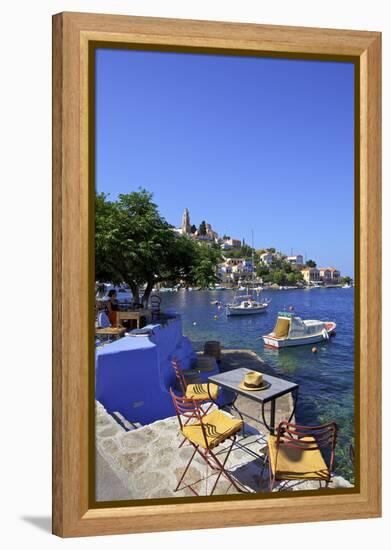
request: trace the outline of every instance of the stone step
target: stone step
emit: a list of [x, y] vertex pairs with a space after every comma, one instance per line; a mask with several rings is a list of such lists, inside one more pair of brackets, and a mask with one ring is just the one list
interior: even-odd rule
[[115, 410], [112, 414], [112, 415], [117, 422], [127, 431], [132, 431], [142, 427], [142, 426], [143, 425], [138, 422], [131, 422], [126, 419], [120, 412], [116, 411]]

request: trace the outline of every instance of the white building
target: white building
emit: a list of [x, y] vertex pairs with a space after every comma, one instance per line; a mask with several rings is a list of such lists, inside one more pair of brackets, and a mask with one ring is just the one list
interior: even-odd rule
[[270, 266], [274, 258], [274, 254], [270, 252], [266, 252], [260, 255], [261, 262], [268, 266]]
[[252, 260], [240, 258], [227, 258], [223, 263], [219, 265], [218, 270], [218, 276], [222, 282], [236, 282], [240, 279], [247, 279], [252, 275], [255, 270]]
[[293, 255], [287, 257], [287, 261], [292, 265], [298, 266], [299, 267], [304, 266], [304, 260], [302, 255]]

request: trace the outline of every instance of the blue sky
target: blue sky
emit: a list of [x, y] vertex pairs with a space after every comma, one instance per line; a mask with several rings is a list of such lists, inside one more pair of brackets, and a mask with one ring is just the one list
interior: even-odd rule
[[349, 276], [354, 274], [354, 65], [349, 63], [273, 59], [100, 49], [96, 54], [96, 181], [98, 191], [105, 191], [114, 200], [119, 193], [128, 193], [141, 187], [151, 191], [162, 215], [173, 225], [179, 226], [184, 206], [189, 208], [192, 223], [198, 225], [204, 218], [217, 232], [250, 242], [253, 228], [255, 248], [273, 246], [287, 253], [300, 253], [317, 261], [318, 266], [333, 265]]

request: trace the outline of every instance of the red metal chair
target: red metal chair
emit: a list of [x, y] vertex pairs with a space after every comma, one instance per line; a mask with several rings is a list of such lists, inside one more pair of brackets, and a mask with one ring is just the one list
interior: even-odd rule
[[[175, 357], [172, 361], [172, 365], [176, 375], [179, 385], [184, 397], [195, 400], [200, 404], [200, 408], [204, 414], [207, 414], [215, 402], [218, 396], [218, 386], [214, 384], [204, 384], [200, 383], [192, 384], [187, 384], [183, 371], [178, 360]], [[179, 446], [182, 447], [186, 440], [185, 437]], [[191, 419], [187, 418], [187, 424]], [[207, 404], [206, 408], [203, 407]]]
[[331, 422], [318, 426], [300, 426], [283, 420], [278, 426], [276, 435], [270, 435], [268, 439], [269, 474], [271, 492], [276, 481], [301, 480], [318, 480], [320, 484], [323, 480], [327, 486], [330, 482], [334, 459], [334, 452], [336, 444], [337, 426], [335, 422]]
[[[197, 400], [187, 398], [183, 396], [178, 396], [170, 389], [171, 394], [175, 408], [181, 432], [185, 439], [194, 447], [194, 451], [191, 456], [177, 485], [175, 491], [188, 487], [195, 495], [199, 496], [199, 493], [190, 485], [180, 486], [193, 460], [197, 453], [212, 469], [218, 471], [217, 477], [210, 493], [212, 495], [222, 474], [239, 492], [246, 492], [231, 475], [226, 468], [226, 464], [236, 440], [236, 434], [243, 428], [243, 421], [232, 418], [217, 409], [206, 415]], [[227, 451], [224, 461], [222, 463], [215, 454], [214, 449], [227, 440], [229, 438], [232, 442]]]
[[172, 361], [172, 365], [176, 375], [179, 385], [184, 397], [202, 402], [211, 402], [210, 406], [205, 411], [206, 414], [217, 398], [219, 389], [217, 385], [212, 383], [211, 384], [203, 383], [189, 384], [187, 383], [182, 369], [178, 360], [175, 357]]

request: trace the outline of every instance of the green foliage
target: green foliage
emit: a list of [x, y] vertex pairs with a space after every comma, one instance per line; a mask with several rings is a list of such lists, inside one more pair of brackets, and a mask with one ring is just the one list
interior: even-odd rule
[[273, 277], [273, 281], [275, 284], [282, 285], [286, 285], [287, 281], [287, 277], [285, 272], [281, 269], [276, 269], [278, 270], [274, 271]]
[[298, 282], [302, 281], [303, 279], [302, 273], [283, 258], [274, 258], [270, 266], [265, 265], [260, 261], [256, 267], [256, 272], [258, 277], [261, 277], [264, 283], [274, 283], [283, 286], [296, 286]]
[[100, 281], [108, 281], [116, 284], [124, 282], [130, 286], [135, 301], [140, 301], [139, 290], [141, 285], [148, 284], [143, 297], [146, 302], [154, 285], [159, 282], [169, 281], [173, 283], [190, 278], [196, 256], [195, 243], [189, 237], [176, 235], [172, 227], [159, 213], [157, 207], [152, 201], [152, 195], [144, 189], [139, 191], [119, 196], [118, 201], [112, 202], [103, 194], [96, 195], [95, 260], [95, 278]]
[[154, 285], [161, 283], [197, 285], [204, 289], [217, 281], [216, 271], [218, 263], [222, 261], [220, 248], [216, 245], [201, 244], [186, 235], [179, 235], [173, 231], [173, 228], [160, 214], [150, 192], [143, 190], [120, 196], [116, 202], [109, 201], [105, 194], [97, 194], [96, 199], [95, 277], [97, 281], [107, 281], [115, 284], [126, 283], [130, 286], [135, 301], [140, 301], [139, 292], [140, 286], [147, 285], [141, 301], [147, 301]]
[[202, 243], [196, 246], [196, 255], [193, 267], [191, 271], [190, 277], [193, 283], [194, 284], [202, 289], [208, 288], [218, 282], [218, 278], [216, 272], [217, 265], [222, 261], [222, 257], [220, 248], [216, 246], [209, 246], [206, 244]]
[[197, 230], [196, 226], [193, 224], [190, 229], [191, 234], [195, 234]]
[[254, 253], [255, 253], [254, 249], [248, 245], [244, 244], [240, 248], [234, 249], [229, 250], [224, 252], [225, 257], [230, 258], [238, 258], [251, 259], [253, 254]]
[[347, 276], [346, 276], [342, 278], [341, 281], [344, 284], [351, 285], [353, 283], [353, 279], [351, 277]]
[[310, 259], [306, 262], [306, 266], [312, 268], [316, 268], [317, 265], [315, 261], [311, 259]]
[[297, 276], [294, 272], [290, 272], [287, 277], [287, 282], [288, 286], [294, 286], [297, 282]]

